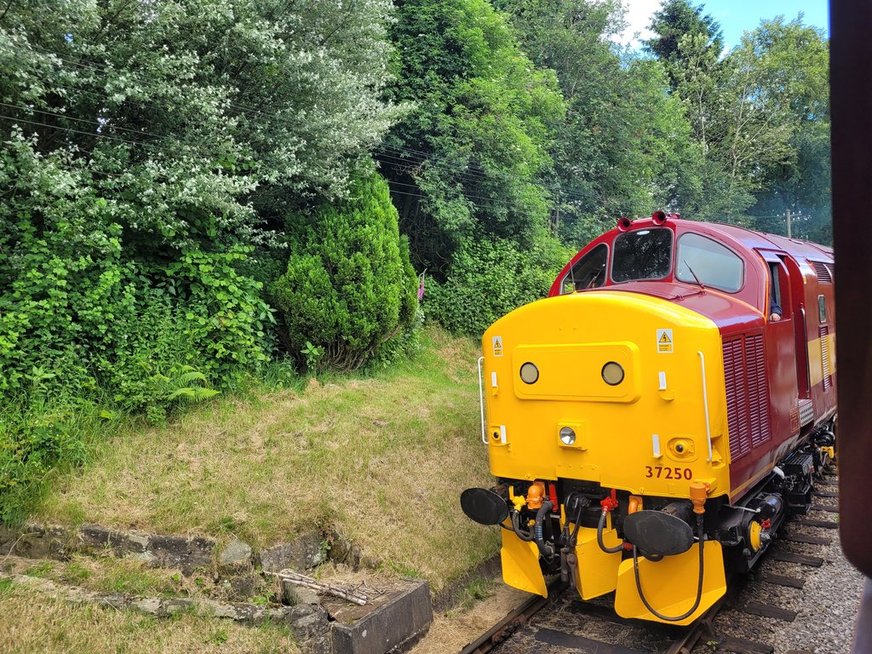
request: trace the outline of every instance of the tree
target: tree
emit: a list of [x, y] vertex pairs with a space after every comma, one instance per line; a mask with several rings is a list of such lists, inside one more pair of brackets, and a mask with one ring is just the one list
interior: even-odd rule
[[321, 196], [342, 197], [349, 174], [395, 120], [399, 109], [383, 98], [391, 49], [385, 32], [392, 4], [387, 0], [339, 3], [238, 0], [181, 0], [143, 1], [39, 0], [5, 3], [0, 15], [0, 180], [3, 196], [0, 206], [0, 359], [4, 372], [0, 394], [28, 389], [32, 371], [59, 371], [38, 375], [42, 389], [67, 388], [97, 394], [103, 386], [134, 408], [163, 399], [150, 382], [177, 364], [193, 364], [214, 378], [227, 379], [238, 369], [257, 367], [271, 351], [270, 313], [248, 260], [263, 254], [255, 248], [281, 239], [282, 215]]
[[445, 280], [455, 251], [466, 241], [479, 238], [507, 238], [527, 248], [544, 232], [551, 198], [543, 181], [553, 166], [548, 151], [564, 107], [553, 72], [537, 69], [522, 51], [505, 17], [484, 0], [404, 0], [397, 3], [397, 21], [391, 33], [398, 52], [398, 74], [389, 96], [396, 102], [413, 102], [415, 108], [391, 131], [378, 157], [400, 211], [401, 230], [410, 237], [412, 260], [419, 269], [426, 268], [434, 278]]
[[759, 81], [757, 92], [767, 103], [773, 113], [779, 116], [791, 129], [789, 144], [791, 155], [781, 161], [773, 162], [762, 171], [763, 188], [756, 196], [756, 203], [751, 212], [759, 228], [785, 234], [786, 211], [790, 211], [796, 218], [792, 233], [800, 237], [827, 243], [831, 242], [831, 194], [828, 87], [829, 52], [824, 34], [818, 29], [803, 24], [801, 15], [790, 22], [780, 17], [762, 23], [745, 37], [740, 48], [753, 58]]
[[[673, 90], [681, 83], [675, 75], [688, 65], [688, 59], [696, 58], [712, 63], [716, 62], [723, 49], [723, 37], [718, 22], [710, 15], [703, 15], [703, 6], [694, 6], [687, 0], [666, 0], [652, 18], [650, 28], [656, 35], [646, 43], [647, 49], [659, 59], [667, 63]], [[693, 48], [688, 47], [688, 42], [681, 43], [689, 35], [695, 38]]]
[[699, 153], [692, 143], [684, 106], [669, 94], [663, 64], [620, 53], [607, 37], [620, 29], [621, 11], [619, 3], [582, 0], [550, 0], [532, 3], [521, 0], [503, 0], [499, 3], [510, 15], [536, 65], [554, 67], [568, 107], [552, 149], [556, 175], [551, 184], [556, 201], [551, 222], [564, 241], [581, 245], [612, 225], [616, 216], [648, 214], [656, 206], [674, 207], [677, 202], [690, 202], [700, 194], [696, 168], [700, 163]]
[[407, 244], [400, 239], [397, 212], [391, 202], [387, 183], [377, 174], [369, 174], [353, 184], [348, 198], [340, 203], [326, 203], [310, 214], [289, 217], [292, 251], [285, 273], [272, 286], [272, 295], [287, 329], [288, 350], [311, 367], [324, 368], [355, 369], [370, 360], [383, 344], [411, 325], [417, 303], [415, 295], [416, 277], [409, 261]]

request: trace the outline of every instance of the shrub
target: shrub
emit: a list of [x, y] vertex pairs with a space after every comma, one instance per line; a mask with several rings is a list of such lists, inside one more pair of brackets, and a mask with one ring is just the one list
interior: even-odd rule
[[454, 333], [480, 336], [493, 322], [513, 309], [546, 295], [554, 278], [568, 257], [568, 252], [551, 238], [539, 238], [531, 251], [523, 251], [512, 241], [498, 239], [492, 240], [482, 239], [465, 243], [456, 253], [444, 283], [429, 282], [425, 298], [425, 311]]
[[374, 173], [353, 182], [349, 199], [335, 204], [325, 204], [310, 216], [295, 216], [289, 221], [292, 254], [285, 273], [273, 284], [272, 295], [283, 319], [289, 353], [303, 363], [321, 369], [328, 367], [346, 370], [357, 368], [375, 356], [384, 345], [412, 323], [416, 305], [414, 272], [409, 261], [408, 248], [400, 238], [397, 212], [391, 203], [387, 183]]

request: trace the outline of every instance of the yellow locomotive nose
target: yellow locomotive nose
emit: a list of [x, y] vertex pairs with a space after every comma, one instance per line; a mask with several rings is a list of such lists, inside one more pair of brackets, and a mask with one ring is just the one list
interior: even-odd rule
[[[509, 494], [525, 492], [538, 508], [545, 487], [566, 493], [615, 494], [635, 498], [636, 535], [649, 548], [660, 548], [665, 555], [658, 561], [644, 559], [635, 563], [652, 586], [676, 575], [686, 576], [687, 588], [672, 582], [667, 593], [657, 590], [655, 601], [665, 611], [691, 612], [680, 623], [689, 623], [722, 595], [725, 589], [720, 543], [691, 548], [692, 532], [678, 517], [669, 522], [655, 510], [675, 499], [700, 511], [707, 498], [727, 492], [729, 487], [726, 413], [721, 336], [717, 326], [708, 318], [673, 302], [639, 293], [599, 290], [549, 298], [520, 308], [495, 323], [483, 336], [482, 387], [482, 435], [488, 444], [491, 474], [503, 480], [517, 480], [518, 488], [509, 483]], [[626, 516], [616, 525], [609, 514], [605, 528], [579, 524], [577, 531], [575, 584], [585, 600], [614, 590], [619, 614], [658, 621], [658, 615], [647, 608], [634, 577], [634, 559], [623, 556], [620, 533], [626, 539]], [[543, 595], [546, 591], [536, 545], [519, 539], [512, 530], [503, 530], [503, 575], [508, 584]], [[707, 568], [698, 602], [696, 570], [703, 561]], [[671, 530], [672, 534], [639, 536], [651, 526]], [[564, 507], [557, 507], [563, 526], [571, 521]], [[648, 501], [654, 501], [655, 511], [649, 510]]]
[[660, 298], [621, 291], [599, 291], [548, 298], [520, 308], [495, 323], [483, 336], [484, 433], [490, 446], [490, 465], [493, 476], [526, 480], [566, 478], [589, 481], [641, 495], [654, 494], [666, 497], [687, 497], [688, 482], [695, 480], [709, 484], [714, 491], [727, 488], [723, 443], [726, 432], [726, 412], [719, 399], [723, 396], [721, 340], [717, 327], [709, 318]]

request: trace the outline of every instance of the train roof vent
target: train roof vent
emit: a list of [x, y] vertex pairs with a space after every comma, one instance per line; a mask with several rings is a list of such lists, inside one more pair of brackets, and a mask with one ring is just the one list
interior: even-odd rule
[[821, 283], [827, 283], [831, 284], [833, 280], [831, 272], [828, 266], [824, 262], [812, 261], [812, 265], [814, 266], [818, 282]]

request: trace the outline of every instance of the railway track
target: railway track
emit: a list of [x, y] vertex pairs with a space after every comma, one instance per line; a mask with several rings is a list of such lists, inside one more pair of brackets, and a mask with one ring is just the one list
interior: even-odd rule
[[[816, 485], [814, 502], [809, 512], [822, 517], [800, 517], [790, 520], [753, 574], [732, 580], [728, 594], [699, 620], [687, 628], [623, 619], [616, 615], [607, 597], [604, 601], [580, 602], [570, 589], [555, 583], [549, 590], [550, 598], [533, 597], [527, 600], [462, 650], [460, 654], [522, 654], [528, 652], [560, 654], [575, 652], [586, 654], [711, 654], [730, 651], [735, 654], [774, 654], [775, 646], [765, 640], [775, 624], [794, 622], [798, 612], [788, 606], [790, 597], [802, 592], [808, 572], [824, 566], [825, 560], [814, 551], [832, 541], [827, 534], [838, 528], [838, 523], [830, 518], [836, 511], [837, 490], [835, 476], [825, 476]], [[788, 654], [810, 654], [801, 650], [790, 650]], [[746, 638], [748, 630], [755, 633], [755, 639]]]

